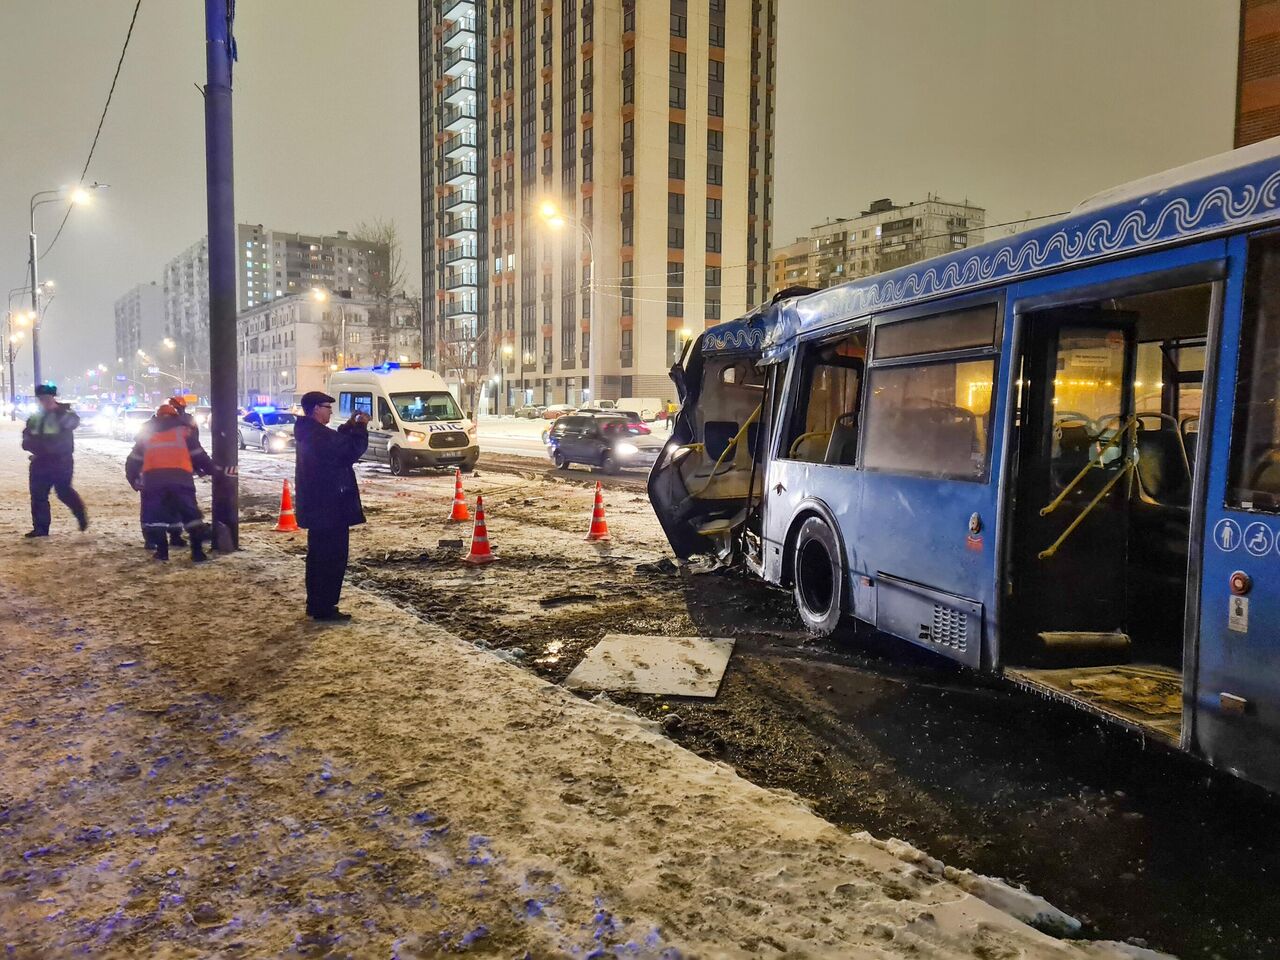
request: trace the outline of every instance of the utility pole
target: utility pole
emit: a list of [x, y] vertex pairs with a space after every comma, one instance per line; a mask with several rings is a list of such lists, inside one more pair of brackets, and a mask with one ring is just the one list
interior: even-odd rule
[[227, 552], [238, 549], [238, 468], [237, 403], [236, 280], [232, 129], [232, 64], [236, 56], [232, 30], [235, 0], [205, 0], [207, 82], [204, 88], [209, 257], [210, 380], [212, 459], [222, 469], [213, 476], [214, 548]]

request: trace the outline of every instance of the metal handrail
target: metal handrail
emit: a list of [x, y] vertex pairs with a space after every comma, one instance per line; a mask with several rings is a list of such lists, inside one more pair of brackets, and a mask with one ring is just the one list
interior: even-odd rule
[[1097, 451], [1096, 459], [1092, 457], [1077, 474], [1049, 504], [1040, 510], [1040, 516], [1047, 516], [1059, 507], [1082, 480], [1090, 470], [1103, 468], [1102, 457], [1110, 448], [1137, 424], [1137, 415], [1133, 415], [1112, 437], [1112, 438]]

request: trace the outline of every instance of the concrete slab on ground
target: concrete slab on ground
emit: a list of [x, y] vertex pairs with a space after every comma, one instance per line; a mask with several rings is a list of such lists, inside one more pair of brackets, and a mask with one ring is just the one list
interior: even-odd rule
[[565, 681], [570, 689], [625, 691], [646, 694], [712, 698], [716, 696], [734, 646], [734, 639], [607, 634], [587, 655]]

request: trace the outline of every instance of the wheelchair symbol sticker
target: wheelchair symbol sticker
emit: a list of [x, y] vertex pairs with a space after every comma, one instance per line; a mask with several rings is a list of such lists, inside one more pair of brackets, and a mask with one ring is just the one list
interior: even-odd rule
[[1274, 537], [1270, 529], [1265, 523], [1255, 522], [1245, 528], [1243, 536], [1245, 548], [1253, 556], [1261, 557], [1269, 553], [1273, 545]]
[[1232, 552], [1239, 547], [1242, 538], [1240, 526], [1233, 519], [1222, 519], [1214, 527], [1213, 536], [1216, 546], [1224, 552]]

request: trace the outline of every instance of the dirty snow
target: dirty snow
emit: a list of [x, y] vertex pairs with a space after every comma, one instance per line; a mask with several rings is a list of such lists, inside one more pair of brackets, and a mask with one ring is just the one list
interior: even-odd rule
[[[1155, 953], [1124, 945], [1062, 941], [1016, 918], [1070, 932], [1073, 922], [1030, 894], [940, 864], [905, 844], [842, 833], [788, 795], [760, 788], [674, 744], [626, 710], [584, 700], [408, 614], [384, 598], [349, 587], [343, 605], [358, 617], [351, 625], [321, 627], [302, 620], [300, 539], [246, 526], [243, 552], [194, 570], [178, 551], [167, 568], [148, 561], [137, 532], [137, 498], [124, 484], [119, 461], [104, 444], [80, 454], [76, 476], [94, 517], [88, 534], [78, 535], [55, 503], [55, 537], [26, 543], [25, 461], [13, 454], [0, 460], [0, 941], [14, 957], [239, 955], [428, 957], [467, 951], [479, 956], [582, 957], [1157, 958]], [[367, 551], [383, 535], [403, 489], [366, 485], [375, 521], [353, 538]], [[464, 571], [432, 555], [444, 578], [467, 578], [475, 590], [502, 591], [502, 570]], [[245, 480], [246, 503], [270, 500], [274, 481]], [[18, 444], [6, 425], [0, 443]]]

